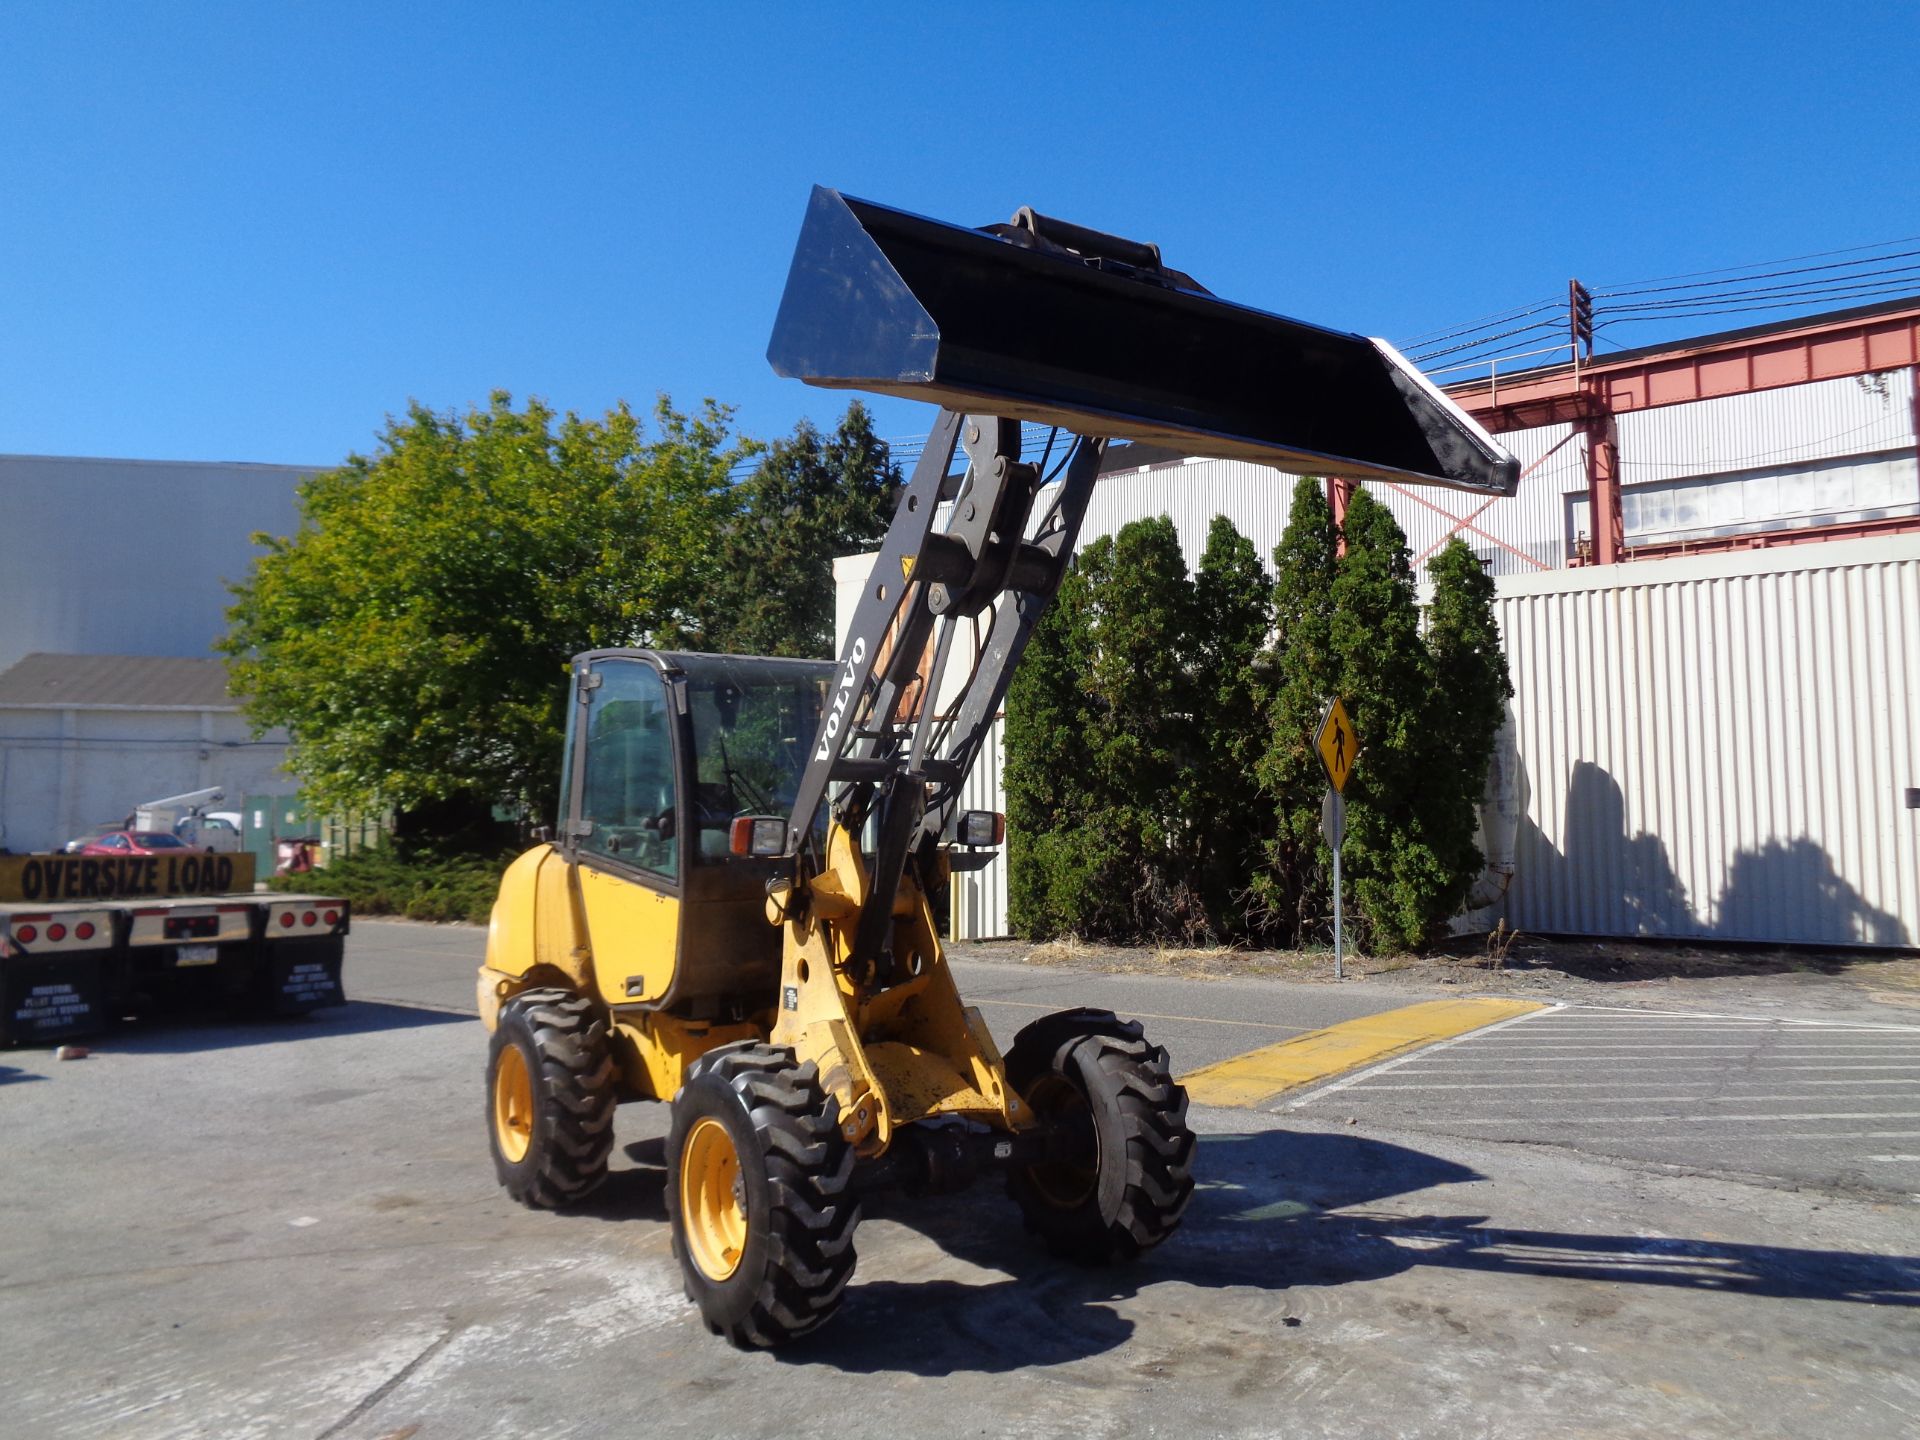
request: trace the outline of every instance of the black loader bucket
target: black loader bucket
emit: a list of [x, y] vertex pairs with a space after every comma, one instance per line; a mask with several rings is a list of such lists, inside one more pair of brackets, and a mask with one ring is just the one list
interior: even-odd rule
[[1515, 493], [1519, 465], [1500, 445], [1384, 342], [1323, 328], [1221, 300], [1161, 262], [1158, 249], [1022, 211], [1012, 224], [969, 230], [818, 188], [814, 189], [767, 355], [776, 372], [819, 386], [883, 393], [973, 412], [1059, 425], [1075, 433], [1168, 445], [1188, 455], [1248, 459], [1291, 471], [1437, 485], [1501, 496]]

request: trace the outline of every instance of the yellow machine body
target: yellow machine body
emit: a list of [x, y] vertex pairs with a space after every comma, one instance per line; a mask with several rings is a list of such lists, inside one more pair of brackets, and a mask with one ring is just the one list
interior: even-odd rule
[[963, 1005], [948, 969], [925, 895], [908, 873], [893, 900], [892, 982], [878, 988], [850, 970], [851, 924], [867, 897], [869, 876], [859, 847], [847, 830], [835, 823], [829, 830], [825, 871], [811, 878], [804, 902], [790, 890], [776, 891], [767, 902], [769, 917], [786, 926], [780, 1006], [771, 1039], [818, 1065], [823, 1088], [837, 1099], [843, 1132], [862, 1155], [883, 1154], [898, 1126], [935, 1116], [954, 1115], [1010, 1130], [1026, 1122], [1019, 1097], [1007, 1086], [1003, 1061], [978, 1010]]
[[[770, 1040], [817, 1064], [822, 1087], [838, 1101], [843, 1131], [863, 1156], [883, 1154], [897, 1126], [949, 1114], [1008, 1129], [1021, 1126], [1020, 1100], [1007, 1087], [1001, 1057], [978, 1011], [963, 1006], [948, 970], [926, 896], [910, 871], [892, 899], [891, 971], [885, 977], [852, 973], [853, 925], [872, 885], [857, 838], [836, 822], [826, 831], [824, 868], [799, 890], [774, 867], [732, 856], [715, 843], [718, 823], [682, 810], [677, 874], [656, 873], [627, 859], [640, 854], [663, 866], [661, 829], [622, 850], [574, 824], [575, 844], [536, 845], [508, 867], [493, 913], [476, 998], [486, 1028], [496, 1028], [501, 1006], [524, 989], [558, 988], [590, 999], [605, 1016], [625, 1098], [672, 1099], [692, 1062], [715, 1047], [745, 1040]], [[588, 693], [568, 764], [581, 783], [570, 785], [564, 813], [578, 822], [591, 810], [608, 826], [607, 806], [593, 804], [594, 745], [619, 756], [632, 738], [619, 730], [618, 681]], [[665, 729], [650, 738], [675, 771], [671, 793], [697, 797], [706, 792], [696, 728], [705, 694], [696, 682], [692, 699], [660, 707], [684, 720], [677, 742]], [[658, 670], [673, 682], [674, 658], [622, 653], [597, 662]], [[622, 797], [634, 788], [623, 769], [611, 789]], [[615, 722], [596, 726], [597, 703]], [[735, 660], [737, 666], [789, 664]]]
[[670, 1099], [682, 1082], [686, 1068], [707, 1051], [720, 1045], [765, 1036], [764, 1023], [695, 1021], [656, 1011], [611, 1012], [615, 997], [603, 991], [591, 937], [598, 935], [610, 956], [647, 956], [665, 989], [677, 964], [678, 900], [570, 861], [550, 843], [528, 850], [507, 869], [489, 924], [486, 958], [477, 978], [480, 1019], [490, 1032], [497, 1025], [500, 1006], [523, 990], [553, 986], [595, 998], [608, 1006], [614, 1053], [628, 1098]]

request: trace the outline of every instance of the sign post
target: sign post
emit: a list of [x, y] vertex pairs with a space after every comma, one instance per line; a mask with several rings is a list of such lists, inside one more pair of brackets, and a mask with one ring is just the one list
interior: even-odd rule
[[1326, 708], [1312, 738], [1330, 785], [1322, 805], [1322, 833], [1332, 853], [1333, 865], [1334, 951], [1336, 981], [1343, 979], [1342, 849], [1346, 827], [1344, 789], [1358, 754], [1358, 739], [1341, 700], [1336, 696]]

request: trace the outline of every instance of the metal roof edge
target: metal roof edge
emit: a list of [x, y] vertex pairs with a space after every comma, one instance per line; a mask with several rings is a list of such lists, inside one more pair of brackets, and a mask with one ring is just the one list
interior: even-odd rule
[[292, 470], [316, 474], [341, 467], [338, 462], [330, 464], [232, 460], [168, 459], [102, 456], [54, 455], [8, 452], [0, 452], [0, 462], [13, 461], [63, 464], [188, 467], [228, 469]]
[[1495, 590], [1497, 600], [1716, 579], [1920, 561], [1920, 533], [1760, 547], [1744, 550], [1641, 560], [1496, 577]]

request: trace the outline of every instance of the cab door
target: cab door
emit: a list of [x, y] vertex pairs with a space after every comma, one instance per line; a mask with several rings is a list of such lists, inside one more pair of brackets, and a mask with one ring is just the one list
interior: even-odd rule
[[565, 833], [587, 926], [596, 985], [603, 999], [612, 1006], [645, 1005], [666, 993], [677, 965], [685, 857], [681, 823], [677, 725], [673, 697], [659, 670], [645, 658], [602, 655], [584, 661], [569, 727], [570, 820]]

